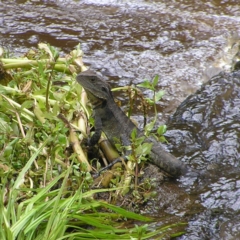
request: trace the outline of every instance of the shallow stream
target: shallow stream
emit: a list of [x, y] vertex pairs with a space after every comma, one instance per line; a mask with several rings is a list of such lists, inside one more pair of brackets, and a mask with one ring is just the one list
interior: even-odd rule
[[[159, 105], [159, 123], [165, 121], [176, 109], [179, 104], [190, 94], [194, 92], [211, 77], [223, 69], [229, 69], [232, 62], [233, 53], [229, 48], [239, 39], [240, 31], [240, 9], [239, 0], [216, 0], [212, 1], [198, 0], [141, 1], [105, 0], [62, 1], [18, 0], [14, 2], [8, 0], [0, 2], [0, 44], [13, 53], [20, 55], [32, 47], [36, 47], [38, 42], [47, 42], [62, 49], [66, 53], [70, 52], [80, 41], [84, 54], [84, 63], [94, 69], [100, 72], [115, 86], [141, 83], [145, 79], [152, 79], [155, 74], [159, 74], [161, 79], [157, 88], [164, 89], [166, 93], [163, 100]], [[240, 239], [240, 191], [239, 166], [236, 162], [227, 164], [227, 159], [223, 160], [223, 167], [215, 168], [213, 162], [208, 163], [208, 168], [213, 168], [210, 182], [205, 183], [201, 180], [197, 183], [182, 178], [179, 182], [169, 182], [158, 188], [159, 196], [155, 203], [157, 211], [149, 213], [155, 216], [170, 216], [175, 221], [184, 220], [187, 212], [189, 222], [188, 233], [180, 239]], [[201, 168], [199, 154], [208, 149], [214, 153], [219, 149], [218, 142], [207, 148], [203, 148], [194, 140], [187, 147], [188, 152], [172, 148], [172, 152], [196, 168]], [[229, 149], [239, 158], [239, 143], [222, 141], [220, 147]], [[239, 95], [236, 93], [233, 103], [237, 112], [240, 108]], [[233, 131], [239, 139], [239, 118], [236, 118], [236, 125]], [[196, 131], [200, 129], [192, 129], [192, 140], [197, 136]], [[220, 131], [225, 131], [224, 121], [220, 125]], [[197, 158], [191, 156], [192, 162], [188, 158], [194, 150]], [[226, 130], [226, 139], [233, 132]], [[230, 174], [219, 174], [225, 171]]]

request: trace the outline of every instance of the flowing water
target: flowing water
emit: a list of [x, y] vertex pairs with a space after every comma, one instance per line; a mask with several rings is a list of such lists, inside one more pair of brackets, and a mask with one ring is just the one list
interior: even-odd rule
[[[140, 1], [109, 0], [57, 1], [23, 0], [9, 1], [0, 1], [0, 44], [14, 53], [20, 55], [32, 47], [36, 47], [38, 42], [47, 42], [62, 49], [66, 53], [70, 52], [80, 41], [84, 54], [84, 63], [94, 69], [102, 73], [114, 85], [138, 84], [145, 79], [150, 79], [156, 74], [160, 75], [159, 89], [164, 89], [166, 93], [163, 100], [159, 105], [159, 122], [164, 121], [174, 112], [179, 104], [190, 94], [194, 92], [211, 77], [223, 69], [229, 69], [232, 63], [233, 56], [236, 52], [234, 43], [239, 40], [240, 30], [240, 9], [239, 0], [217, 0], [213, 1], [199, 0]], [[239, 107], [239, 95], [229, 86], [229, 92], [223, 86], [209, 89], [208, 95], [199, 93], [200, 101], [196, 101], [197, 113], [193, 114], [192, 104], [182, 104], [179, 111], [169, 122], [170, 126], [169, 137], [176, 136], [174, 144], [169, 146], [170, 150], [184, 161], [199, 169], [207, 168], [211, 179], [206, 181], [201, 180], [183, 179], [177, 182], [168, 182], [159, 187], [159, 196], [152, 204], [150, 214], [163, 217], [167, 216], [174, 221], [189, 220], [188, 233], [180, 239], [240, 239], [240, 219], [239, 208], [240, 194], [239, 163], [235, 160], [239, 158], [239, 142], [234, 141], [239, 137]], [[210, 101], [215, 102], [215, 108], [208, 108], [215, 114], [219, 113], [223, 117], [220, 122], [210, 114], [209, 119], [213, 120], [209, 126], [204, 125], [201, 116], [205, 110], [201, 110], [198, 104], [206, 104]], [[209, 97], [215, 88], [230, 99], [229, 104], [223, 104], [222, 98], [213, 94], [213, 98]], [[185, 144], [178, 135], [170, 134], [182, 134], [185, 129]], [[190, 125], [183, 126], [183, 119]], [[235, 83], [234, 87], [239, 89], [239, 84]], [[222, 133], [219, 140], [217, 133]], [[189, 124], [189, 118], [194, 120]]]

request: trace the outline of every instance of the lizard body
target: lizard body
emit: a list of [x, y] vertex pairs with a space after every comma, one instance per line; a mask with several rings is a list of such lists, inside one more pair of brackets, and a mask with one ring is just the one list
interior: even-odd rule
[[[125, 146], [130, 146], [130, 135], [134, 128], [136, 128], [138, 137], [145, 134], [137, 128], [134, 124], [117, 105], [115, 102], [109, 85], [103, 80], [93, 71], [88, 70], [81, 73], [77, 76], [77, 80], [80, 85], [84, 88], [93, 107], [93, 114], [95, 121], [95, 132], [90, 141], [90, 144], [93, 145], [98, 142], [102, 131], [105, 133], [109, 141], [114, 145], [116, 138], [120, 139], [122, 144]], [[187, 166], [176, 158], [171, 154], [165, 150], [161, 143], [157, 141], [153, 137], [149, 137], [144, 141], [147, 142], [152, 143], [152, 147], [151, 152], [149, 156], [149, 161], [163, 170], [173, 177], [177, 177], [187, 172], [188, 170]]]

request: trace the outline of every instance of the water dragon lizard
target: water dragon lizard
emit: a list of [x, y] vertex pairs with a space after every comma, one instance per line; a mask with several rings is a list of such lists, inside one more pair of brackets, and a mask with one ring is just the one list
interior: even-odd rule
[[[104, 132], [111, 144], [115, 145], [115, 139], [118, 138], [124, 146], [130, 146], [130, 135], [134, 128], [136, 128], [138, 136], [142, 136], [144, 133], [138, 129], [134, 123], [129, 119], [121, 109], [115, 102], [109, 84], [105, 81], [92, 70], [87, 70], [77, 75], [77, 82], [84, 88], [91, 103], [93, 108], [93, 115], [95, 122], [95, 132], [90, 140], [90, 145], [93, 145], [97, 143], [101, 135], [102, 131]], [[152, 147], [151, 152], [149, 155], [149, 161], [173, 177], [178, 177], [184, 174], [189, 171], [189, 168], [183, 163], [171, 154], [165, 150], [161, 143], [157, 141], [154, 137], [150, 136], [151, 137], [146, 138], [145, 142], [152, 143]]]

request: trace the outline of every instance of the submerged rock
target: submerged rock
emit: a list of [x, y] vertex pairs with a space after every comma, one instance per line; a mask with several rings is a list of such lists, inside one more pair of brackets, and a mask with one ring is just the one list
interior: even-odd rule
[[166, 136], [170, 143], [169, 147], [173, 153], [184, 161], [198, 168], [205, 168], [210, 165], [217, 164], [230, 165], [238, 168], [240, 164], [239, 158], [240, 160], [240, 71], [230, 73], [221, 73], [215, 76], [205, 84], [196, 93], [191, 95], [183, 102], [182, 102], [168, 122], [168, 129]]
[[[187, 188], [190, 195], [197, 196], [196, 202], [200, 203], [205, 210], [201, 210], [189, 221], [189, 225], [186, 234], [180, 238], [181, 240], [190, 239], [200, 240], [201, 239], [238, 239], [239, 219], [234, 217], [239, 214], [240, 208], [240, 124], [240, 71], [228, 73], [221, 73], [215, 76], [201, 87], [196, 93], [189, 96], [186, 100], [182, 102], [168, 122], [168, 129], [166, 136], [169, 142], [168, 146], [174, 155], [194, 168], [203, 169], [205, 173], [204, 178], [195, 183], [184, 179], [179, 181]], [[196, 209], [196, 205], [193, 201], [191, 208]]]

